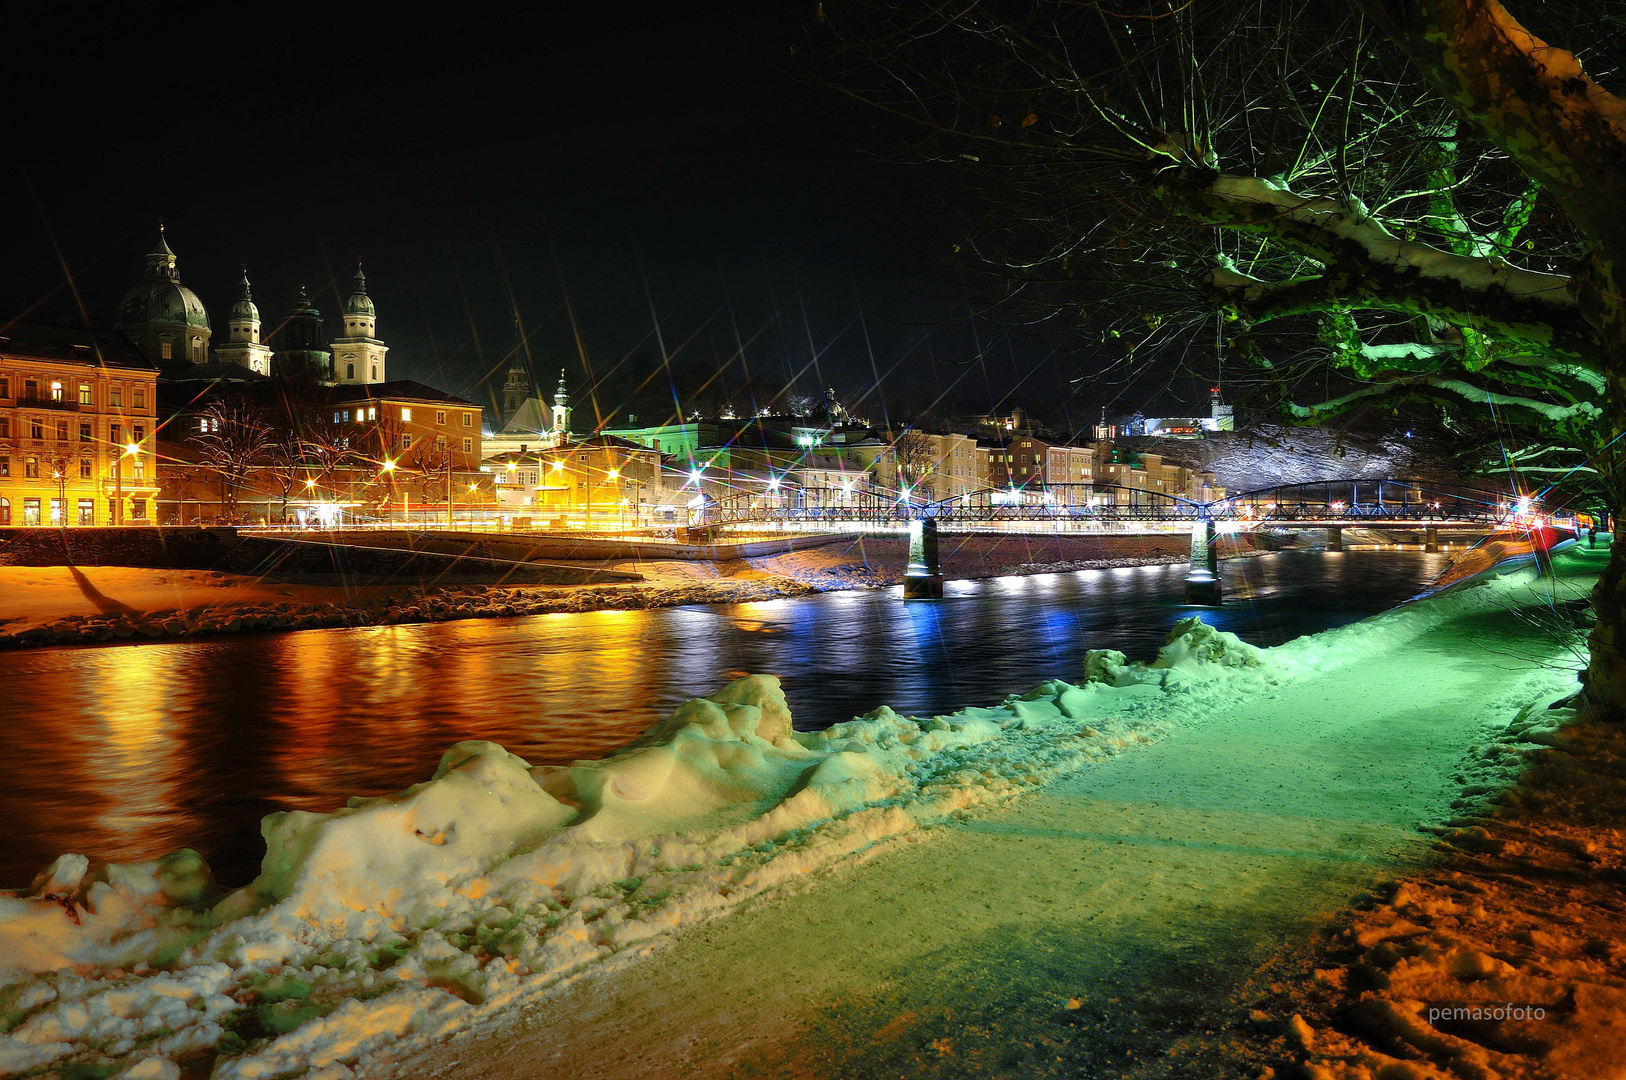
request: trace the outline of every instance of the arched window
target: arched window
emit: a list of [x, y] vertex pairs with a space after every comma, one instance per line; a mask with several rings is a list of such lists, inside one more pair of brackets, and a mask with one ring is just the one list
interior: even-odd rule
[[11, 525], [11, 505], [9, 499], [0, 496], [0, 526]]
[[355, 375], [355, 367], [353, 363], [346, 365], [346, 379], [354, 379]]

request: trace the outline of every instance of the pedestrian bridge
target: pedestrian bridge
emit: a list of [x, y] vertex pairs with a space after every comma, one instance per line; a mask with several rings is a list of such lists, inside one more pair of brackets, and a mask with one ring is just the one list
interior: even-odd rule
[[857, 490], [851, 487], [799, 487], [731, 495], [694, 509], [691, 528], [716, 529], [779, 527], [831, 532], [905, 528], [911, 521], [932, 520], [942, 529], [954, 531], [1008, 531], [1019, 528], [1042, 531], [1131, 532], [1189, 527], [1203, 521], [1229, 529], [1268, 527], [1298, 528], [1393, 527], [1489, 530], [1530, 524], [1545, 513], [1531, 497], [1496, 490], [1401, 479], [1343, 478], [1272, 486], [1238, 493], [1206, 502], [1139, 487], [1086, 484], [1047, 485], [1042, 488], [983, 489], [942, 500], [922, 500], [908, 491]]

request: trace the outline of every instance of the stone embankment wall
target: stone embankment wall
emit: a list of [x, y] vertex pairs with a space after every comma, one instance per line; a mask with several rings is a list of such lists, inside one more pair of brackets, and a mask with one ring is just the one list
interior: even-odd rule
[[285, 576], [340, 575], [354, 583], [476, 581], [558, 585], [640, 581], [641, 574], [594, 568], [524, 565], [520, 560], [451, 550], [435, 551], [349, 544], [320, 533], [308, 538], [276, 535], [241, 534], [231, 527], [125, 527], [117, 528], [13, 528], [0, 530], [0, 566], [112, 566], [229, 571], [236, 573]]
[[167, 638], [184, 639], [228, 633], [371, 626], [616, 609], [637, 609], [705, 603], [739, 603], [805, 595], [819, 590], [814, 585], [786, 577], [766, 577], [740, 580], [712, 580], [671, 587], [589, 585], [571, 588], [507, 588], [483, 585], [413, 587], [394, 594], [343, 605], [332, 603], [272, 603], [97, 615], [75, 615], [10, 634], [0, 633], [0, 648]]

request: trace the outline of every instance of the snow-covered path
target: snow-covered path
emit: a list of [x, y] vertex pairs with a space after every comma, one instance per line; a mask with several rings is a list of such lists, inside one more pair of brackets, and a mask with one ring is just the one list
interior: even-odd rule
[[[512, 1017], [396, 1063], [374, 1058], [361, 1072], [477, 1077], [812, 1076], [1225, 1076], [1223, 1032], [1244, 1021], [1259, 990], [1246, 984], [1264, 960], [1379, 879], [1392, 877], [1424, 856], [1428, 838], [1417, 826], [1443, 823], [1464, 785], [1499, 780], [1487, 747], [1521, 708], [1573, 690], [1573, 673], [1535, 663], [1569, 661], [1558, 640], [1501, 608], [1479, 606], [1380, 652], [1367, 634], [1360, 659], [1237, 698], [1190, 726], [1007, 804], [976, 809], [929, 833], [912, 833], [883, 850], [667, 942], [658, 956], [611, 967], [570, 984]], [[1601, 553], [1575, 555], [1565, 598], [1579, 597]]]

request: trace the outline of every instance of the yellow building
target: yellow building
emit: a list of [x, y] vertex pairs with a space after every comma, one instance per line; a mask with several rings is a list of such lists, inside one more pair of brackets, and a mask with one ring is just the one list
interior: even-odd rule
[[74, 327], [19, 322], [0, 326], [0, 525], [20, 526], [150, 524], [158, 488], [155, 449], [157, 370], [120, 334]]

